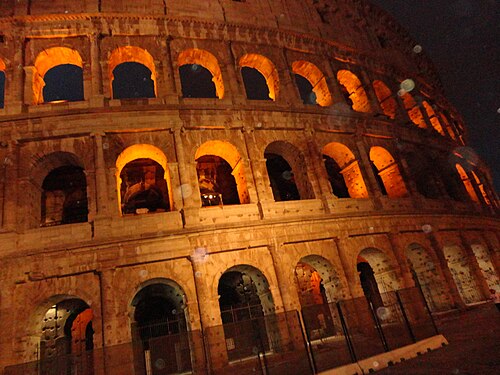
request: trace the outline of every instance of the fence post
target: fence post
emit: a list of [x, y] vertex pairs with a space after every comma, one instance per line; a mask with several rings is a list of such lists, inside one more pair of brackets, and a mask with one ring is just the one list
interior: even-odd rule
[[367, 299], [368, 305], [372, 315], [377, 330], [379, 334], [379, 336], [383, 344], [384, 348], [384, 349], [388, 353], [389, 349], [383, 330], [377, 316], [376, 311], [374, 311], [372, 302], [371, 301]]
[[305, 321], [303, 318], [302, 310], [300, 311], [296, 310], [299, 319], [302, 337], [305, 344], [308, 356], [309, 362], [311, 368], [312, 374], [316, 374], [316, 365], [313, 351], [311, 345], [309, 336]]
[[342, 310], [340, 306], [340, 302], [336, 303], [337, 310], [339, 314], [339, 317], [346, 342], [351, 358], [352, 362], [353, 363], [357, 362], [357, 358], [354, 349], [354, 347], [351, 340], [349, 331], [346, 323], [344, 318]]
[[416, 342], [417, 341], [410, 323], [406, 313], [405, 307], [403, 305], [400, 295], [399, 291], [396, 291], [396, 297], [402, 313], [404, 320], [409, 332], [413, 342]]

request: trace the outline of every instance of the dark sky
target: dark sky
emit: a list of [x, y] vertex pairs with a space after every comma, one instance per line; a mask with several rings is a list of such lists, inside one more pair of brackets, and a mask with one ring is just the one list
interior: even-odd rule
[[500, 1], [496, 0], [370, 0], [375, 4], [386, 10], [395, 17], [402, 26], [406, 28], [433, 61], [442, 80], [446, 96], [464, 117], [469, 137], [469, 144], [489, 166], [493, 174], [497, 192], [500, 192], [500, 77]]

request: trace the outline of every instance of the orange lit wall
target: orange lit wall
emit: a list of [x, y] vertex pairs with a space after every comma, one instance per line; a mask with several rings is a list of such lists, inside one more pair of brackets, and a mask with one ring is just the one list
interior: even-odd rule
[[352, 109], [358, 112], [363, 112], [367, 113], [371, 112], [371, 107], [366, 93], [360, 81], [356, 75], [347, 70], [339, 70], [337, 73], [337, 78], [340, 84], [346, 88], [353, 103]]
[[292, 71], [296, 74], [300, 75], [307, 79], [312, 86], [312, 89], [316, 96], [317, 103], [321, 106], [328, 106], [332, 104], [333, 100], [330, 92], [328, 88], [326, 80], [322, 72], [313, 64], [309, 62], [305, 61], [295, 61], [292, 65]]
[[261, 55], [257, 54], [246, 54], [240, 58], [239, 63], [240, 67], [248, 67], [253, 68], [259, 71], [264, 77], [266, 81], [269, 91], [269, 96], [272, 100], [276, 100], [279, 94], [279, 78], [278, 73], [273, 63], [267, 58]]
[[392, 156], [388, 151], [381, 147], [372, 147], [369, 154], [370, 158], [374, 163], [383, 182], [385, 188], [389, 197], [394, 198], [398, 198], [407, 196], [408, 192], [400, 172], [397, 164]]
[[409, 117], [414, 124], [421, 128], [427, 128], [427, 125], [425, 121], [422, 113], [416, 102], [412, 96], [407, 92], [401, 95], [402, 101], [403, 99], [404, 106], [407, 111]]
[[383, 82], [379, 80], [375, 80], [373, 83], [374, 90], [376, 95], [384, 114], [390, 118], [395, 119], [397, 111], [397, 103], [393, 96], [391, 90]]

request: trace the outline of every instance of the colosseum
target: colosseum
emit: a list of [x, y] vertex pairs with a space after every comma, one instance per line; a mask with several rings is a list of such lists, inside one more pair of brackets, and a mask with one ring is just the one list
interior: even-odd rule
[[434, 349], [446, 342], [433, 327], [432, 316], [486, 302], [492, 289], [500, 290], [499, 203], [488, 168], [468, 145], [465, 122], [445, 97], [434, 67], [419, 45], [386, 13], [365, 0], [51, 0], [3, 0], [0, 5], [0, 373], [8, 375], [73, 375], [256, 374], [367, 373], [377, 369], [366, 360], [382, 367], [400, 361], [400, 350]]

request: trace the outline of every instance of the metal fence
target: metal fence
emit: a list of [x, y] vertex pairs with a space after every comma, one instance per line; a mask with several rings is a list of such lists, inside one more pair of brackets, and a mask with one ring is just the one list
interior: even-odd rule
[[236, 374], [303, 375], [315, 373], [338, 367], [433, 336], [437, 331], [421, 293], [416, 287], [382, 294], [377, 308], [364, 297], [327, 304], [306, 306], [300, 312], [292, 311], [271, 315], [253, 314], [243, 317], [239, 311], [225, 312], [223, 325], [206, 328], [202, 331], [187, 331], [183, 325], [175, 326], [174, 322], [165, 322], [143, 327], [132, 327], [132, 342], [75, 354], [70, 354], [5, 368], [4, 375], [127, 375], [208, 374], [222, 375]]

